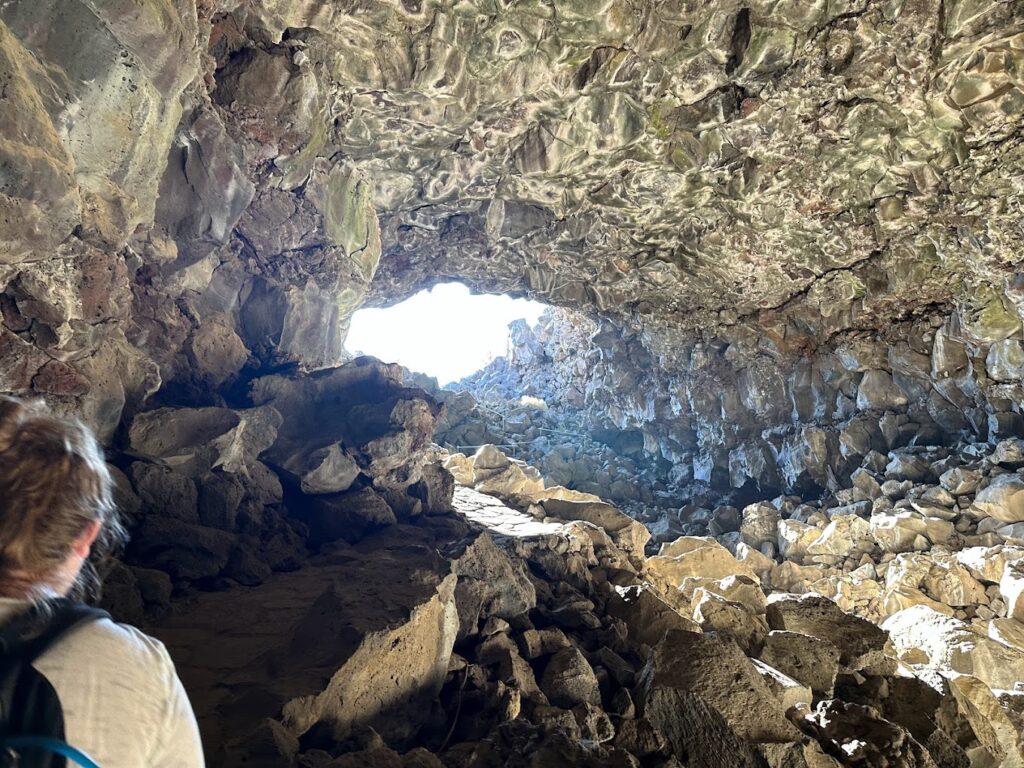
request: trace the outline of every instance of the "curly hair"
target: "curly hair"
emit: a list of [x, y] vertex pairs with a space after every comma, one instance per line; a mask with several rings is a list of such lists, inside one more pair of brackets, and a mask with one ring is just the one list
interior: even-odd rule
[[[0, 593], [31, 593], [33, 587], [45, 584], [67, 559], [74, 543], [93, 522], [100, 521], [102, 530], [93, 547], [94, 554], [101, 557], [125, 537], [113, 498], [111, 477], [100, 448], [91, 432], [77, 420], [64, 419], [52, 414], [43, 403], [0, 396]], [[97, 589], [98, 582], [94, 568], [88, 564], [79, 576], [73, 590], [80, 596]]]

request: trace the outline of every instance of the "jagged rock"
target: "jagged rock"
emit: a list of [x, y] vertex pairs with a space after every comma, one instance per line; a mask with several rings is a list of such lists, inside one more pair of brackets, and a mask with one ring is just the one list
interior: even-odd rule
[[807, 552], [807, 548], [821, 536], [821, 530], [811, 525], [792, 519], [778, 520], [777, 541], [779, 554], [786, 559], [797, 562], [801, 562]]
[[875, 624], [843, 611], [832, 601], [819, 595], [774, 595], [769, 597], [766, 612], [767, 621], [771, 630], [785, 630], [815, 637], [829, 642], [840, 650], [840, 663], [849, 669], [858, 670], [876, 665], [881, 662], [887, 634]]
[[544, 485], [537, 471], [513, 461], [493, 445], [485, 445], [480, 447], [472, 458], [473, 476], [473, 486], [480, 492], [498, 496], [504, 498], [512, 498], [516, 496], [530, 496], [543, 490]]
[[628, 629], [630, 640], [654, 647], [668, 630], [679, 630], [697, 632], [700, 628], [689, 618], [683, 616], [660, 597], [649, 586], [631, 586], [627, 587], [616, 587], [608, 599], [607, 608], [608, 613], [624, 622]]
[[985, 583], [998, 583], [1001, 579], [1005, 568], [1008, 563], [1024, 558], [1024, 548], [1008, 546], [985, 547], [978, 546], [963, 549], [956, 553], [956, 560], [968, 569], [974, 577]]
[[761, 645], [769, 631], [764, 619], [747, 608], [745, 604], [728, 600], [704, 588], [698, 588], [694, 593], [692, 601], [692, 617], [704, 632], [718, 632], [733, 639], [746, 653], [753, 654]]
[[265, 454], [266, 460], [298, 484], [316, 487], [330, 476], [331, 463], [344, 454], [354, 459], [360, 470], [379, 488], [404, 489], [420, 480], [435, 419], [441, 407], [422, 391], [404, 386], [398, 366], [387, 366], [369, 358], [362, 358], [342, 367], [323, 371], [307, 377], [277, 375], [260, 378], [252, 384], [252, 399], [259, 405], [270, 405], [289, 416], [280, 426], [277, 437]]
[[525, 630], [520, 637], [519, 642], [522, 653], [525, 658], [531, 660], [554, 653], [570, 646], [570, 642], [563, 631], [557, 628], [547, 628], [542, 630], [533, 629]]
[[844, 763], [876, 767], [898, 765], [910, 768], [936, 768], [936, 764], [927, 750], [912, 737], [904, 728], [881, 717], [878, 712], [866, 706], [832, 700], [819, 702], [815, 710], [796, 721], [801, 728], [824, 746], [826, 752], [842, 759]]
[[810, 557], [818, 556], [837, 557], [844, 557], [851, 554], [857, 555], [869, 551], [874, 544], [869, 522], [853, 514], [843, 514], [834, 517], [815, 540], [807, 545], [806, 555]]
[[460, 577], [454, 591], [459, 621], [459, 639], [474, 632], [480, 620], [490, 617], [512, 619], [533, 609], [537, 603], [536, 589], [528, 578], [523, 562], [514, 559], [496, 545], [492, 537], [487, 534], [480, 534], [460, 552], [453, 571]]
[[879, 370], [869, 370], [863, 375], [857, 393], [857, 406], [862, 410], [884, 410], [898, 408], [907, 403], [907, 396], [893, 380], [892, 376], [887, 372]]
[[952, 523], [935, 517], [925, 517], [905, 511], [891, 515], [873, 515], [869, 521], [871, 537], [882, 551], [896, 553], [928, 550], [935, 544], [948, 544], [953, 538], [955, 529]]
[[916, 605], [896, 613], [885, 620], [881, 627], [889, 634], [893, 645], [901, 660], [910, 665], [918, 665], [948, 675], [956, 673], [976, 677], [990, 687], [1012, 689], [1024, 674], [1024, 654], [974, 632], [964, 623], [950, 616], [946, 616], [924, 605]]
[[1009, 438], [1011, 439], [1002, 440], [997, 443], [991, 457], [992, 461], [1007, 467], [1019, 467], [1024, 464], [1024, 441], [1019, 438]]
[[396, 523], [397, 519], [393, 510], [382, 497], [371, 488], [367, 487], [355, 491], [327, 496], [318, 496], [309, 500], [308, 522], [310, 526], [312, 540], [319, 542], [331, 542], [340, 539], [350, 542], [357, 542], [377, 530]]
[[655, 648], [637, 684], [642, 715], [662, 733], [676, 756], [703, 765], [734, 765], [753, 766], [761, 764], [755, 749], [757, 743], [799, 741], [798, 732], [784, 716], [784, 710], [751, 662], [732, 641], [717, 636], [671, 631]]
[[685, 578], [697, 577], [711, 579], [719, 579], [735, 575], [744, 575], [756, 581], [756, 575], [749, 565], [740, 562], [724, 547], [713, 539], [697, 537], [683, 537], [673, 542], [662, 545], [658, 555], [648, 559], [647, 566], [653, 577], [670, 590], [677, 588]]
[[645, 546], [650, 539], [650, 533], [644, 525], [632, 519], [611, 505], [597, 501], [581, 501], [539, 497], [540, 505], [547, 515], [564, 520], [581, 520], [593, 523], [610, 534], [614, 542], [628, 553], [638, 557], [643, 555]]
[[984, 488], [977, 493], [971, 511], [979, 517], [990, 517], [1005, 523], [1013, 523], [1024, 522], [1024, 479], [1015, 474], [1004, 474], [996, 477]]
[[1020, 381], [1024, 374], [1024, 348], [1018, 339], [1003, 339], [992, 344], [989, 348], [985, 363], [988, 374], [997, 381]]
[[[451, 565], [432, 549], [411, 539], [402, 548], [370, 547], [358, 557], [344, 555], [292, 573], [276, 574], [257, 589], [237, 594], [231, 591], [205, 594], [189, 608], [164, 623], [158, 633], [169, 645], [186, 682], [213, 679], [224, 685], [246, 682], [225, 697], [211, 687], [196, 688], [192, 697], [211, 755], [223, 744], [244, 735], [253, 717], [279, 717], [291, 735], [301, 736], [315, 726], [320, 733], [339, 740], [356, 724], [369, 724], [387, 738], [405, 738], [422, 723], [430, 702], [442, 685], [459, 625], [454, 593], [457, 577], [450, 573]], [[210, 654], [210, 636], [247, 638], [245, 642], [225, 645], [223, 654]], [[402, 590], [381, 590], [381, 584], [402, 583]], [[259, 689], [258, 701], [246, 692]], [[254, 624], [264, 631], [253, 636]]]
[[598, 682], [593, 670], [583, 655], [574, 646], [558, 650], [546, 664], [540, 684], [541, 688], [551, 702], [566, 709], [582, 704], [600, 705], [601, 700]]
[[840, 651], [836, 646], [824, 639], [797, 632], [774, 630], [767, 634], [758, 657], [761, 661], [811, 689], [818, 696], [828, 698], [832, 696], [836, 678], [839, 670]]
[[199, 479], [212, 470], [246, 474], [259, 457], [275, 440], [282, 418], [273, 408], [258, 408], [240, 411], [218, 408], [180, 409], [164, 408], [139, 414], [133, 421], [129, 436], [132, 449], [141, 455], [156, 460], [193, 479]]
[[955, 699], [990, 760], [1001, 766], [1015, 766], [1024, 765], [1024, 728], [1020, 716], [1015, 717], [983, 681], [968, 675], [952, 677], [949, 681], [950, 690]]
[[742, 514], [743, 520], [739, 530], [743, 542], [755, 548], [759, 548], [762, 544], [776, 541], [776, 528], [781, 522], [778, 510], [767, 504], [755, 504], [745, 507]]
[[1015, 559], [1004, 566], [999, 584], [1000, 594], [1005, 603], [1008, 617], [1024, 621], [1024, 562]]
[[229, 533], [177, 519], [150, 515], [134, 532], [129, 554], [136, 561], [165, 571], [177, 580], [195, 580], [217, 576], [225, 567], [235, 545], [236, 538]]
[[752, 659], [754, 666], [786, 712], [793, 707], [803, 706], [809, 709], [812, 702], [812, 692], [810, 688], [759, 659]]

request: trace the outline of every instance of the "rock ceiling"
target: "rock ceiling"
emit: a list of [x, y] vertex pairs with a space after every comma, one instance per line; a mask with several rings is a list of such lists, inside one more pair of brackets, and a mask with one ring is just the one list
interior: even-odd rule
[[31, 388], [61, 400], [103, 386], [93, 419], [115, 423], [119, 408], [173, 380], [193, 395], [228, 381], [242, 366], [293, 363], [317, 369], [340, 361], [347, 320], [359, 305], [391, 303], [440, 280], [458, 278], [478, 290], [522, 294], [638, 325], [670, 352], [695, 331], [707, 337], [768, 334], [782, 353], [800, 353], [847, 329], [885, 329], [894, 318], [947, 311], [957, 304], [1000, 314], [1021, 298], [1019, 273], [1024, 49], [1024, 9], [1016, 2], [593, 2], [552, 3], [296, 2], [90, 2], [7, 3], [0, 11], [0, 100], [0, 285], [4, 298], [4, 348], [13, 350], [5, 390]]

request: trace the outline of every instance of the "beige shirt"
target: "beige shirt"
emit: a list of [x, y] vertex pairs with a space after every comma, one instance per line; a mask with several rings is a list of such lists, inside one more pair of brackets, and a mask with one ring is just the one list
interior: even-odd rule
[[[203, 768], [204, 760], [196, 721], [186, 694], [164, 645], [132, 627], [103, 619], [80, 626], [52, 645], [33, 665], [54, 687], [63, 708], [66, 742], [86, 753], [103, 768]], [[0, 624], [28, 607], [25, 601], [0, 598]]]

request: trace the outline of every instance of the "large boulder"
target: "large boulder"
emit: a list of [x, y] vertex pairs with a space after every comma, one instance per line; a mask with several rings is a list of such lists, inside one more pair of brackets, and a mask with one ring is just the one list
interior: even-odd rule
[[638, 685], [638, 698], [643, 715], [664, 735], [676, 757], [694, 765], [717, 766], [762, 766], [764, 761], [756, 745], [763, 743], [795, 742], [800, 740], [799, 731], [786, 719], [784, 709], [757, 669], [733, 641], [719, 636], [670, 631], [656, 647], [641, 675]]
[[986, 517], [1007, 523], [1013, 523], [1024, 522], [1024, 480], [1018, 475], [1012, 473], [996, 476], [987, 486], [977, 493], [970, 511], [979, 517]]
[[394, 538], [370, 543], [359, 553], [344, 550], [298, 571], [276, 574], [257, 588], [202, 594], [161, 624], [154, 632], [166, 643], [187, 686], [200, 723], [207, 754], [217, 756], [225, 744], [242, 738], [264, 717], [277, 718], [292, 737], [312, 736], [329, 742], [342, 740], [355, 730], [369, 725], [389, 741], [406, 739], [423, 724], [444, 681], [459, 628], [455, 591], [458, 576], [451, 573], [451, 564], [416, 530], [394, 525]]
[[969, 625], [951, 616], [944, 615], [925, 605], [916, 605], [891, 615], [881, 626], [889, 634], [892, 644], [901, 660], [908, 664], [932, 670], [946, 676], [961, 674], [976, 677], [990, 687], [1012, 689], [1024, 676], [1024, 652], [1009, 647], [973, 631]]
[[278, 374], [257, 379], [252, 385], [252, 398], [257, 405], [270, 405], [289, 416], [280, 426], [277, 437], [265, 454], [266, 461], [306, 492], [336, 492], [352, 475], [355, 465], [377, 488], [403, 490], [422, 479], [422, 465], [427, 461], [435, 421], [442, 408], [427, 392], [404, 385], [402, 370], [397, 366], [384, 364], [371, 358], [359, 358], [351, 363], [305, 376]]
[[882, 660], [887, 634], [876, 625], [862, 618], [842, 611], [833, 601], [816, 594], [794, 595], [781, 594], [769, 596], [766, 617], [771, 629], [800, 633], [829, 642], [840, 651], [839, 662], [849, 669], [858, 670], [878, 664]]
[[541, 495], [539, 502], [546, 515], [565, 521], [580, 520], [594, 524], [608, 532], [614, 542], [627, 553], [637, 558], [643, 558], [645, 546], [652, 536], [646, 526], [630, 517], [610, 504], [599, 501], [564, 499], [555, 497], [545, 498]]

